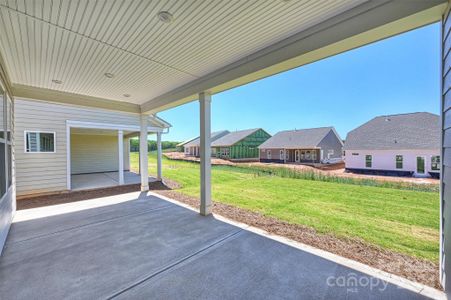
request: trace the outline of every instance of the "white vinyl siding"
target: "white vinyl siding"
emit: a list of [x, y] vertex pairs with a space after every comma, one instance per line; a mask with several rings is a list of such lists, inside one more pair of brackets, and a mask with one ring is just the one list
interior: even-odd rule
[[40, 131], [55, 132], [56, 138], [56, 153], [49, 155], [49, 153], [35, 153], [32, 155], [23, 151], [16, 151], [16, 181], [17, 195], [22, 195], [47, 192], [62, 191], [67, 189], [67, 185], [66, 130], [66, 120], [111, 124], [115, 124], [139, 126], [140, 122], [139, 114], [130, 113], [91, 108], [33, 100], [15, 99], [15, 141], [16, 149], [25, 149], [25, 140], [24, 133], [27, 131]]
[[[118, 171], [118, 151], [117, 136], [102, 135], [71, 134], [71, 174], [78, 174], [113, 171]], [[125, 150], [129, 148], [124, 142], [124, 169], [128, 169], [128, 151]]]
[[[346, 168], [353, 169], [367, 169], [393, 171], [401, 171], [416, 172], [416, 158], [419, 156], [425, 156], [425, 161], [426, 173], [433, 171], [431, 168], [431, 163], [432, 157], [439, 154], [439, 149], [433, 150], [366, 150], [357, 150], [350, 149], [346, 150], [345, 161]], [[365, 164], [366, 163], [365, 156], [370, 154], [372, 157], [372, 168], [367, 168]], [[402, 156], [402, 169], [396, 168], [396, 156]]]

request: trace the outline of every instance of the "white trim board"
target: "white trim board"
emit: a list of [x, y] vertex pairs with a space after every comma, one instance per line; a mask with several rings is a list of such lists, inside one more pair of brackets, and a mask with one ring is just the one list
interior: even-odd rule
[[[140, 130], [140, 126], [133, 125], [115, 124], [107, 123], [89, 122], [83, 121], [67, 120], [65, 125], [71, 128], [76, 128], [97, 129], [116, 130], [131, 131], [135, 131], [139, 132]], [[153, 127], [149, 126], [148, 128], [148, 132], [163, 132], [164, 128], [157, 127]]]

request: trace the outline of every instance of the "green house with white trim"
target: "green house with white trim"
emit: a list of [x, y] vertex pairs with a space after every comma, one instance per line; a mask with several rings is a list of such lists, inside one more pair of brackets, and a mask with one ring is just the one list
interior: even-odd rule
[[258, 145], [259, 146], [272, 136], [261, 128], [256, 128], [254, 129], [249, 129], [232, 132], [212, 142], [212, 156], [218, 158], [234, 160], [239, 160], [258, 159], [259, 157]]

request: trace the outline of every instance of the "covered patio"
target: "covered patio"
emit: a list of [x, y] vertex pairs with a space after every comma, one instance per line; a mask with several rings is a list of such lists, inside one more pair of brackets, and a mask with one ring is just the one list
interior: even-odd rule
[[[2, 151], [3, 167], [0, 171], [0, 186], [9, 184], [0, 196], [0, 251], [5, 244], [0, 261], [0, 298], [10, 299], [113, 298], [357, 298], [421, 299], [427, 296], [439, 298], [444, 296], [440, 292], [367, 269], [354, 267], [341, 260], [326, 259], [322, 252], [285, 243], [212, 216], [211, 165], [211, 109], [212, 95], [435, 22], [443, 23], [443, 95], [440, 99], [443, 122], [441, 128], [443, 133], [440, 234], [440, 279], [446, 292], [451, 292], [451, 259], [445, 259], [451, 252], [451, 230], [444, 223], [451, 215], [451, 193], [449, 186], [451, 171], [450, 146], [451, 92], [451, 23], [448, 0], [414, 1], [358, 1], [198, 1], [133, 1], [128, 5], [103, 1], [0, 1], [0, 91], [10, 99], [27, 99], [136, 115], [140, 120], [132, 128], [106, 124], [70, 123], [58, 133], [57, 137], [70, 137], [72, 128], [81, 128], [113, 130], [120, 141], [126, 131], [139, 132], [141, 194], [132, 194], [31, 210], [15, 212], [16, 190], [15, 166], [25, 162], [18, 159], [20, 149]], [[160, 112], [195, 100], [199, 101], [200, 210], [195, 212], [148, 194], [148, 118]], [[341, 286], [334, 279], [341, 278], [369, 282], [378, 275], [391, 282], [382, 290], [369, 285]], [[60, 160], [69, 163], [58, 176], [67, 176], [63, 183], [71, 190], [70, 150]], [[8, 118], [45, 120], [44, 111], [32, 116], [15, 115], [13, 104]], [[118, 155], [118, 183], [124, 183], [124, 163], [122, 155]], [[158, 158], [157, 179], [161, 179], [161, 131], [158, 138]], [[70, 148], [70, 141], [57, 144]]]
[[[418, 285], [407, 284], [401, 280], [359, 267], [352, 268], [345, 259], [339, 261], [305, 246], [288, 243], [245, 226], [212, 216], [202, 217], [196, 212], [154, 194], [134, 193], [20, 211], [16, 213], [0, 264], [0, 294], [3, 299], [61, 299], [65, 298], [88, 299], [173, 299], [177, 298], [190, 299], [234, 298], [251, 299], [281, 298], [288, 299], [311, 299], [346, 298], [425, 299], [429, 297], [443, 297], [436, 290]], [[341, 280], [350, 280], [357, 285], [341, 285]]]

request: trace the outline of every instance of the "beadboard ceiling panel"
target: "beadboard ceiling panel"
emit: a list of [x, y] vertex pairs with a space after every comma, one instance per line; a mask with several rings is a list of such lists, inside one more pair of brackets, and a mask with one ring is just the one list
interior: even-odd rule
[[[189, 1], [175, 0], [160, 1], [138, 0], [0, 0], [0, 50], [5, 60], [13, 84], [42, 88], [140, 104], [248, 56], [260, 50], [361, 4], [364, 0], [317, 0], [313, 1], [240, 0], [225, 1], [217, 0], [193, 0]], [[161, 22], [156, 14], [161, 11], [168, 11], [175, 17], [171, 23]], [[104, 73], [114, 73], [114, 78], [105, 78]], [[63, 84], [56, 84], [51, 80], [60, 80]], [[130, 93], [130, 97], [123, 96]]]

